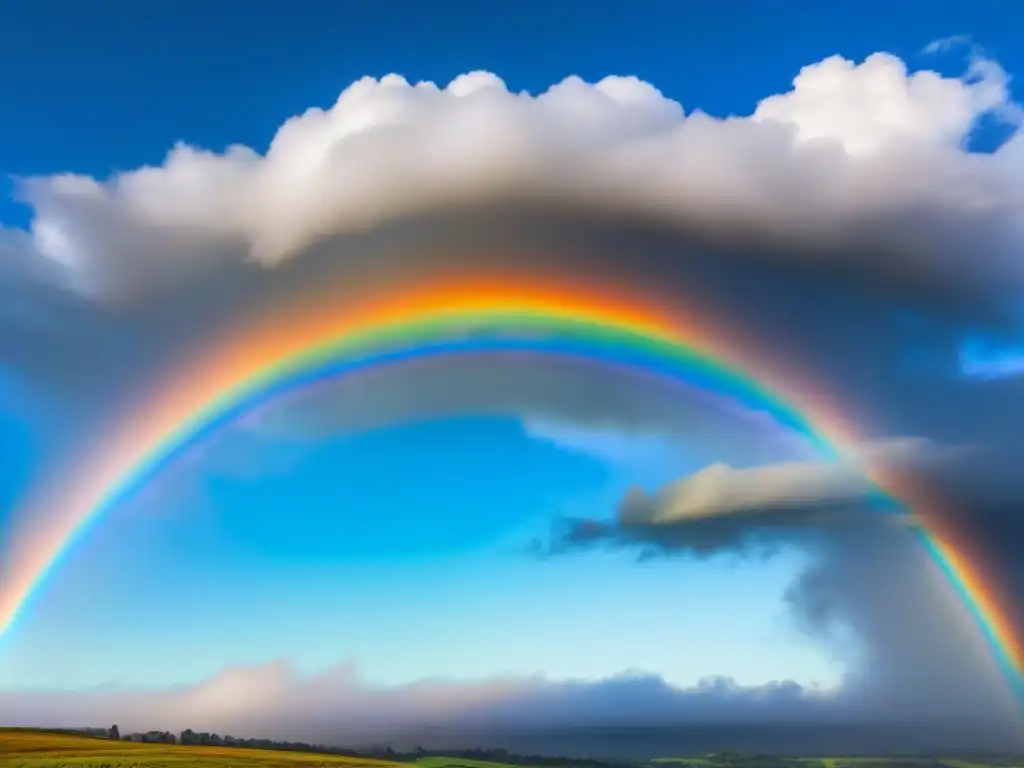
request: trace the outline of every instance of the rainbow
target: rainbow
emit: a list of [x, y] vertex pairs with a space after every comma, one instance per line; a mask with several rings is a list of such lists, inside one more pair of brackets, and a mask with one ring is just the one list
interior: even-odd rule
[[[511, 350], [582, 358], [633, 368], [690, 384], [767, 413], [781, 426], [804, 435], [827, 457], [837, 456], [859, 443], [858, 436], [820, 391], [801, 388], [721, 322], [702, 323], [649, 301], [590, 285], [506, 278], [441, 282], [392, 292], [383, 298], [348, 301], [287, 301], [215, 338], [184, 369], [128, 411], [105, 445], [53, 490], [29, 501], [20, 519], [30, 522], [15, 541], [0, 592], [0, 637], [7, 634], [34, 593], [84, 531], [102, 515], [148, 483], [174, 459], [249, 411], [289, 392], [354, 372], [420, 358]], [[917, 535], [974, 620], [1015, 692], [1024, 691], [1024, 646], [1002, 610], [996, 593], [930, 513], [935, 507], [916, 490], [882, 475], [873, 478], [880, 488], [924, 522]]]

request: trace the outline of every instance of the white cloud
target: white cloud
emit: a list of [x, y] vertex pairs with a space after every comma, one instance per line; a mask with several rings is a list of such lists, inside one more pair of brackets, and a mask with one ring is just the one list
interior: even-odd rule
[[961, 449], [944, 448], [924, 439], [899, 438], [864, 444], [837, 461], [792, 461], [739, 469], [720, 463], [713, 464], [673, 483], [651, 497], [636, 489], [627, 496], [623, 511], [629, 522], [673, 524], [689, 520], [737, 513], [800, 508], [816, 511], [822, 505], [862, 502], [876, 487], [870, 476], [877, 471], [905, 471], [948, 460], [961, 453]]
[[538, 419], [526, 419], [523, 424], [527, 435], [534, 439], [550, 443], [564, 450], [592, 456], [614, 464], [633, 465], [661, 461], [680, 452], [678, 441], [662, 434], [626, 433], [620, 430]]
[[922, 53], [932, 55], [944, 53], [959, 46], [968, 45], [972, 45], [972, 40], [971, 36], [963, 34], [959, 34], [937, 39], [929, 43], [922, 49]]
[[[928, 71], [909, 73], [898, 57], [877, 53], [859, 64], [836, 56], [801, 69], [789, 92], [765, 97], [750, 116], [722, 119], [685, 111], [651, 85], [632, 77], [608, 77], [593, 85], [571, 76], [540, 94], [513, 93], [493, 74], [474, 71], [443, 87], [427, 82], [412, 84], [397, 75], [362, 79], [345, 89], [330, 109], [313, 108], [283, 123], [264, 154], [236, 145], [219, 154], [178, 143], [160, 166], [140, 168], [100, 180], [71, 173], [25, 180], [21, 193], [33, 207], [32, 239], [37, 252], [66, 266], [81, 290], [103, 294], [168, 283], [173, 277], [213, 261], [248, 258], [271, 264], [305, 247], [319, 235], [356, 229], [444, 201], [474, 200], [512, 190], [557, 193], [570, 199], [609, 202], [659, 211], [708, 226], [744, 224], [759, 232], [829, 240], [864, 231], [873, 217], [892, 235], [889, 217], [904, 211], [934, 213], [939, 225], [952, 214], [994, 228], [993, 243], [1007, 227], [1016, 238], [1022, 187], [1010, 146], [993, 155], [970, 155], [961, 146], [981, 114], [1006, 114], [1011, 104], [1006, 73], [994, 62], [975, 56], [963, 78], [947, 78]], [[1021, 278], [1020, 259], [1010, 262], [1006, 246], [971, 256], [970, 268]], [[938, 231], [920, 247], [935, 249], [929, 259], [940, 267], [963, 256], [943, 251], [946, 240]]]
[[[721, 463], [711, 465], [682, 480], [676, 482], [658, 494], [653, 504], [642, 506], [651, 516], [647, 522], [665, 524], [753, 509], [771, 509], [781, 506], [800, 506], [833, 498], [858, 499], [870, 491], [871, 485], [864, 476], [845, 463], [815, 463], [793, 462], [746, 469], [736, 469]], [[629, 509], [639, 508], [635, 503]]]
[[870, 156], [902, 143], [916, 148], [936, 146], [955, 149], [964, 140], [978, 116], [994, 110], [1007, 102], [1007, 77], [1001, 69], [982, 61], [974, 63], [969, 74], [977, 78], [971, 85], [928, 71], [909, 73], [905, 64], [895, 56], [879, 53], [869, 56], [860, 66], [837, 55], [803, 68], [796, 78], [792, 92], [763, 99], [752, 116], [754, 120], [773, 120], [793, 125], [801, 142], [819, 140], [838, 140], [849, 155]]

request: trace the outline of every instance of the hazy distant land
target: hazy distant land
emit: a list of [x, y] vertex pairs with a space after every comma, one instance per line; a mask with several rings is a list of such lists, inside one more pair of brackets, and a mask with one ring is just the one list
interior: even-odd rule
[[181, 736], [167, 733], [128, 734], [114, 740], [97, 728], [82, 732], [0, 728], [0, 766], [17, 768], [226, 768], [237, 765], [246, 768], [461, 768], [674, 768], [867, 768], [974, 768], [1024, 765], [1024, 756], [964, 753], [867, 755], [837, 754], [828, 755], [772, 754], [731, 750], [686, 756], [667, 756], [628, 760], [528, 755], [483, 748], [457, 750], [441, 755], [421, 747], [405, 753], [389, 748], [363, 753], [344, 749], [265, 740], [239, 740], [232, 737], [188, 732], [188, 739], [208, 742], [180, 744]]

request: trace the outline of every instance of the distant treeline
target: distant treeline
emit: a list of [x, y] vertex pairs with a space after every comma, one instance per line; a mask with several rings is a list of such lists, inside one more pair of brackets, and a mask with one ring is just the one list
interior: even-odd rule
[[629, 765], [585, 758], [515, 754], [504, 749], [471, 748], [467, 749], [426, 750], [419, 747], [411, 751], [397, 751], [389, 747], [362, 750], [292, 741], [281, 741], [262, 738], [245, 738], [186, 729], [177, 736], [167, 731], [152, 731], [122, 735], [118, 726], [114, 724], [110, 729], [94, 728], [75, 729], [64, 732], [138, 742], [247, 748], [314, 753], [359, 758], [374, 758], [402, 762], [410, 762], [429, 757], [446, 757], [454, 760], [485, 761], [521, 766], [559, 766], [567, 768], [633, 768]]
[[[590, 758], [520, 754], [499, 748], [491, 749], [480, 748], [428, 750], [418, 747], [411, 751], [397, 751], [389, 747], [356, 749], [295, 741], [274, 740], [263, 738], [245, 738], [186, 729], [177, 736], [167, 731], [153, 731], [121, 735], [118, 725], [108, 728], [48, 729], [53, 732], [140, 742], [231, 747], [302, 752], [358, 758], [373, 758], [399, 762], [413, 762], [425, 758], [450, 758], [453, 764], [443, 768], [464, 768], [457, 763], [461, 760], [491, 762], [515, 766], [575, 768], [635, 768], [639, 765], [650, 766], [647, 760], [634, 761], [622, 760], [615, 762]], [[866, 768], [859, 760], [870, 759], [870, 768], [950, 768], [943, 760], [955, 754], [959, 758], [970, 758], [994, 766], [1021, 765], [1021, 757], [971, 750], [955, 750], [947, 756], [925, 753], [907, 753], [886, 756], [867, 753], [855, 757], [848, 752], [849, 762], [841, 758], [834, 761], [836, 768]], [[776, 754], [719, 751], [702, 754], [707, 768], [811, 768], [815, 763], [805, 758]], [[694, 768], [693, 764], [663, 765], [660, 768]], [[824, 762], [817, 768], [824, 768]]]

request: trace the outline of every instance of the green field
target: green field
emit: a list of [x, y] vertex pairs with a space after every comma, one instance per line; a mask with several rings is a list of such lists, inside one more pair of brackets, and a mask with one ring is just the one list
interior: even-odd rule
[[990, 768], [994, 766], [1007, 765], [1002, 761], [986, 762], [974, 762], [956, 759], [932, 758], [917, 758], [910, 756], [886, 757], [862, 757], [847, 756], [843, 757], [827, 757], [801, 758], [800, 762], [810, 762], [819, 763], [826, 768], [837, 768], [837, 766], [848, 765], [862, 766], [869, 768], [872, 763], [877, 764], [885, 763], [890, 764], [897, 763], [901, 764], [926, 763], [930, 765], [938, 764], [950, 768]]
[[[754, 762], [774, 763], [780, 766], [792, 766], [799, 763], [809, 768], [841, 768], [841, 766], [855, 766], [859, 768], [870, 768], [874, 766], [890, 768], [895, 765], [910, 767], [916, 764], [933, 766], [938, 765], [948, 768], [994, 768], [998, 766], [1008, 766], [1013, 763], [1007, 761], [975, 762], [957, 759], [905, 756], [840, 756], [818, 757], [790, 757], [766, 758]], [[709, 757], [662, 757], [650, 761], [660, 765], [672, 765], [691, 766], [698, 768], [713, 766], [724, 768], [742, 768], [751, 764], [750, 760], [725, 761]], [[1023, 761], [1017, 765], [1024, 765]]]
[[481, 760], [466, 759], [454, 757], [441, 757], [427, 757], [417, 760], [414, 765], [423, 768], [520, 768], [504, 763]]

